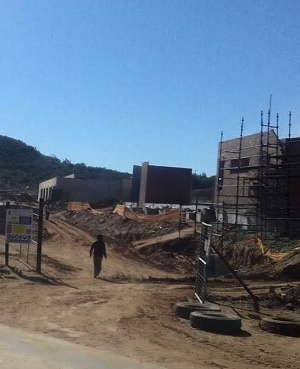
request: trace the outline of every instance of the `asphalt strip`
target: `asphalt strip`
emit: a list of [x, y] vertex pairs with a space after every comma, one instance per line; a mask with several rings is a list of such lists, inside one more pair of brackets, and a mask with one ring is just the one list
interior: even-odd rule
[[86, 347], [43, 335], [39, 334], [28, 333], [20, 330], [2, 325], [0, 325], [0, 368], [19, 369], [164, 369], [161, 367], [145, 364], [115, 355], [110, 354], [109, 352]]

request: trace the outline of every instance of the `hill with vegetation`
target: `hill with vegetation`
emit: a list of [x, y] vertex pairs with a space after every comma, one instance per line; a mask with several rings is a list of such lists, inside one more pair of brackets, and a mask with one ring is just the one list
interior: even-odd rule
[[192, 185], [194, 190], [199, 190], [212, 189], [214, 188], [215, 180], [215, 176], [207, 176], [206, 173], [204, 173], [197, 175], [198, 174], [193, 174], [192, 183], [193, 181]]
[[26, 144], [22, 141], [5, 136], [0, 135], [0, 187], [3, 189], [14, 189], [22, 191], [29, 187], [32, 190], [37, 190], [39, 182], [55, 177], [68, 175], [74, 173], [82, 177], [95, 178], [101, 178], [105, 177], [116, 178], [130, 178], [130, 174], [99, 167], [95, 167], [87, 166], [83, 163], [79, 164], [74, 164], [66, 159], [62, 161], [55, 157], [43, 155], [35, 148]]
[[[68, 175], [75, 172], [77, 176], [85, 178], [130, 178], [132, 174], [117, 171], [100, 167], [95, 167], [87, 166], [83, 163], [75, 164], [66, 159], [62, 161], [56, 157], [43, 155], [35, 148], [26, 144], [19, 140], [5, 136], [0, 135], [0, 187], [3, 191], [4, 189], [23, 191], [29, 188], [31, 191], [35, 191], [38, 187], [39, 182], [55, 177]], [[215, 176], [209, 177], [204, 173], [199, 175], [193, 174], [193, 189], [200, 189], [213, 188]]]

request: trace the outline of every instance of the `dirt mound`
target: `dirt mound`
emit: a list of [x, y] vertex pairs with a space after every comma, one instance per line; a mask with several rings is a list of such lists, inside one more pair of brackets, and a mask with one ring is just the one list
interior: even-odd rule
[[265, 248], [261, 244], [260, 239], [255, 238], [240, 240], [236, 242], [225, 245], [219, 249], [226, 258], [230, 263], [230, 264], [236, 268], [241, 268], [258, 264], [269, 264], [273, 262], [273, 258], [270, 258], [270, 255], [266, 253]]
[[[149, 263], [161, 266], [167, 270], [179, 270], [184, 273], [195, 273], [195, 254], [196, 244], [193, 231], [188, 225], [181, 223], [181, 228], [179, 236], [179, 221], [160, 221], [155, 215], [146, 217], [153, 220], [145, 222], [131, 219], [131, 212], [125, 211], [125, 206], [119, 207], [117, 212], [113, 212], [113, 207], [95, 210], [90, 208], [80, 211], [64, 211], [60, 215], [70, 223], [90, 233], [95, 236], [101, 232], [112, 245], [131, 257], [141, 257]], [[274, 252], [258, 238], [249, 238], [225, 245], [219, 249], [226, 259], [241, 275], [253, 278], [262, 277], [268, 279], [272, 278], [298, 280], [300, 275], [300, 250], [291, 251], [284, 253]], [[121, 210], [129, 216], [117, 215]]]
[[298, 246], [295, 250], [291, 250], [284, 252], [276, 252], [272, 251], [268, 244], [263, 244], [259, 238], [250, 238], [248, 239], [240, 240], [222, 247], [218, 247], [218, 249], [223, 255], [232, 267], [239, 271], [242, 275], [253, 278], [257, 278], [262, 277], [268, 279], [276, 278], [279, 279], [283, 279], [298, 280], [300, 277], [300, 250]]
[[80, 228], [88, 231], [95, 236], [101, 232], [103, 235], [128, 241], [134, 241], [142, 239], [152, 238], [164, 234], [170, 233], [178, 230], [178, 224], [173, 222], [157, 222], [141, 223], [125, 217], [113, 213], [113, 209], [109, 208], [101, 211], [84, 210], [79, 212], [64, 212], [63, 216], [72, 224]]
[[166, 271], [173, 272], [179, 272], [188, 275], [195, 275], [195, 252], [193, 230], [184, 224], [179, 235], [178, 223], [165, 221], [159, 222], [155, 220], [144, 222], [136, 221], [119, 215], [113, 212], [112, 207], [98, 210], [88, 209], [77, 212], [61, 212], [60, 217], [77, 227], [87, 231], [95, 236], [100, 233], [103, 234], [108, 244], [123, 255], [132, 259], [144, 260], [149, 264], [159, 267]]
[[161, 222], [159, 223], [166, 222], [174, 222], [178, 223], [178, 222], [183, 220], [183, 214], [180, 213], [179, 209], [175, 209], [164, 212], [160, 214], [158, 214], [147, 216], [136, 213], [130, 209], [123, 205], [117, 205], [113, 212], [115, 214], [117, 214], [121, 216], [135, 221], [139, 223], [150, 223]]
[[276, 278], [281, 277], [285, 277], [289, 278], [296, 279], [296, 280], [300, 278], [300, 249], [297, 249], [293, 251], [288, 253], [284, 256], [276, 263], [270, 268], [270, 276]]

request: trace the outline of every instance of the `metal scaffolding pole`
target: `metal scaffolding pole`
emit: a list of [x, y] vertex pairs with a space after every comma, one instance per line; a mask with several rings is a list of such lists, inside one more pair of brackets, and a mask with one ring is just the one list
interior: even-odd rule
[[244, 122], [244, 118], [243, 117], [241, 121], [240, 136], [239, 144], [238, 161], [238, 166], [237, 170], [238, 170], [237, 174], [236, 183], [236, 195], [235, 214], [235, 236], [237, 236], [238, 222], [239, 209], [240, 181], [241, 160], [242, 149], [243, 129]]
[[[224, 168], [221, 168], [222, 164], [222, 156], [223, 136], [223, 131], [221, 131], [221, 134], [219, 148], [218, 167], [217, 170], [218, 175], [217, 182], [217, 194], [216, 198], [217, 208], [217, 220], [219, 219], [219, 215], [220, 213], [219, 208], [220, 210], [219, 202], [220, 196], [220, 192], [222, 188], [223, 184], [224, 170]], [[217, 231], [219, 231], [218, 227], [219, 223], [218, 221], [217, 223]], [[222, 213], [224, 216], [223, 210], [223, 206], [222, 209]]]

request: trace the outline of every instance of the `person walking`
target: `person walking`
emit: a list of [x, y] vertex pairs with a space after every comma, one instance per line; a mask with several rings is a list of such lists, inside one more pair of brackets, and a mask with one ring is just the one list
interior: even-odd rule
[[100, 273], [102, 268], [102, 264], [103, 256], [107, 258], [105, 242], [104, 244], [103, 236], [100, 233], [97, 237], [97, 241], [95, 241], [92, 245], [90, 249], [90, 258], [93, 254], [94, 268], [94, 278], [98, 277]]

